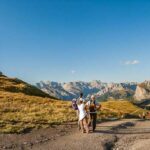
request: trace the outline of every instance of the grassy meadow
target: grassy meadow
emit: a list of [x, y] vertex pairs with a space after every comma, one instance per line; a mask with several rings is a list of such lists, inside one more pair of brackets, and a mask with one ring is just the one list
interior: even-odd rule
[[[71, 108], [71, 102], [51, 99], [49, 98], [43, 98], [35, 96], [29, 96], [22, 93], [15, 93], [5, 92], [0, 91], [0, 132], [3, 133], [18, 133], [25, 132], [31, 129], [36, 128], [36, 129], [41, 128], [46, 128], [54, 124], [62, 124], [60, 123], [65, 122], [76, 121], [77, 120], [75, 111]], [[120, 119], [122, 115], [126, 115], [132, 113], [137, 110], [139, 111], [133, 114], [134, 116], [138, 116], [138, 114], [143, 112], [144, 110], [141, 109], [135, 106], [129, 102], [127, 101], [109, 101], [107, 102], [103, 102], [102, 105], [102, 111], [99, 111], [98, 116], [99, 119], [105, 119], [113, 117], [120, 117]]]
[[55, 98], [45, 93], [39, 89], [34, 86], [27, 83], [17, 78], [9, 78], [3, 75], [0, 75], [0, 91], [6, 91], [16, 93], [23, 93], [27, 95], [32, 95], [30, 96], [34, 95], [35, 96], [46, 97], [55, 99]]
[[[20, 133], [29, 131], [34, 128], [36, 129], [41, 128], [45, 128], [58, 124], [65, 122], [77, 121], [76, 112], [72, 109], [70, 101], [64, 101], [55, 99], [52, 97], [33, 86], [15, 78], [9, 78], [5, 76], [0, 76], [0, 133]], [[118, 118], [127, 117], [132, 113], [132, 117], [136, 117], [140, 114], [142, 114], [144, 110], [134, 105], [128, 101], [114, 100], [110, 100], [102, 103], [102, 111], [98, 111], [98, 119], [106, 119], [116, 117]]]
[[70, 121], [74, 121], [77, 119], [74, 111], [70, 106], [70, 102], [61, 101], [59, 100], [55, 100], [47, 98], [43, 98], [34, 96], [30, 96], [20, 93], [16, 93], [4, 92], [0, 91], [0, 132], [7, 133], [17, 133], [24, 132], [27, 130], [34, 128], [45, 128], [50, 126], [53, 124], [59, 124], [63, 122]]
[[140, 116], [138, 115], [141, 115], [147, 111], [143, 109], [136, 106], [127, 100], [109, 100], [105, 102], [100, 103], [102, 104], [102, 110], [99, 116], [99, 118], [105, 119], [110, 118], [116, 117], [117, 118], [136, 118]]

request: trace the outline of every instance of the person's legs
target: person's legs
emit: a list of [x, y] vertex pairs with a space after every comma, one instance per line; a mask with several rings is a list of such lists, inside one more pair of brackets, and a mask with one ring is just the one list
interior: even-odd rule
[[84, 132], [84, 127], [83, 120], [80, 120], [80, 127], [83, 134]]
[[77, 109], [76, 111], [78, 122], [78, 129], [80, 130], [81, 129], [80, 125], [79, 116], [79, 111]]
[[89, 114], [88, 125], [90, 128], [92, 119], [92, 114]]
[[87, 119], [86, 116], [83, 120], [83, 124], [87, 134], [88, 132], [89, 134], [88, 122], [87, 124]]
[[93, 115], [93, 132], [96, 128], [96, 124], [97, 114], [95, 112]]

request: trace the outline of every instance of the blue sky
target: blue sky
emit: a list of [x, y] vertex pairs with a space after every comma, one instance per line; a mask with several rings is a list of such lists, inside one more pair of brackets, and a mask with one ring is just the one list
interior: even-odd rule
[[148, 0], [76, 0], [11, 0], [0, 0], [0, 70], [9, 76], [20, 78], [28, 82], [33, 83], [43, 80], [49, 80], [65, 82], [79, 80], [87, 81], [96, 79], [109, 82], [136, 81], [140, 82], [150, 78], [150, 58], [150, 1]]

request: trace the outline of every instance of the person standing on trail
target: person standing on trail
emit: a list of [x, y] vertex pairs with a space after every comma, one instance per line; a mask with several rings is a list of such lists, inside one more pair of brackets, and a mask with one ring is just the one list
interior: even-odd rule
[[97, 110], [102, 106], [96, 102], [95, 97], [96, 96], [92, 95], [90, 100], [86, 103], [86, 105], [89, 109], [89, 114], [90, 112], [89, 117], [88, 125], [91, 126], [92, 123], [92, 127], [93, 133], [95, 131], [96, 127], [97, 112]]
[[72, 101], [72, 107], [76, 112], [76, 113], [78, 120], [78, 129], [80, 130], [81, 129], [79, 119], [79, 114], [78, 103], [79, 105], [80, 101], [84, 101], [82, 102], [85, 103], [85, 100], [83, 98], [83, 93], [80, 93], [80, 95], [78, 99], [74, 98]]
[[79, 119], [80, 127], [83, 134], [86, 130], [86, 133], [89, 133], [89, 129], [87, 119], [87, 113], [85, 107], [86, 107], [84, 102], [82, 98], [80, 98], [78, 102], [79, 117]]
[[[80, 95], [78, 99], [77, 100], [78, 105], [79, 104], [81, 100], [85, 105], [85, 100], [83, 98], [83, 93], [80, 93]], [[81, 129], [80, 122], [78, 119], [78, 127], [79, 131]], [[78, 108], [78, 112], [77, 115], [78, 113], [78, 117], [79, 119], [79, 110]]]

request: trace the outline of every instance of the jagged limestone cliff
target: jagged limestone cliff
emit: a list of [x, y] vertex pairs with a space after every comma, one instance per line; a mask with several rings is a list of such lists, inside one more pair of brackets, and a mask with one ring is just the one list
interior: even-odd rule
[[146, 81], [142, 83], [137, 86], [135, 93], [134, 98], [136, 102], [141, 103], [147, 100], [150, 100], [150, 81]]

